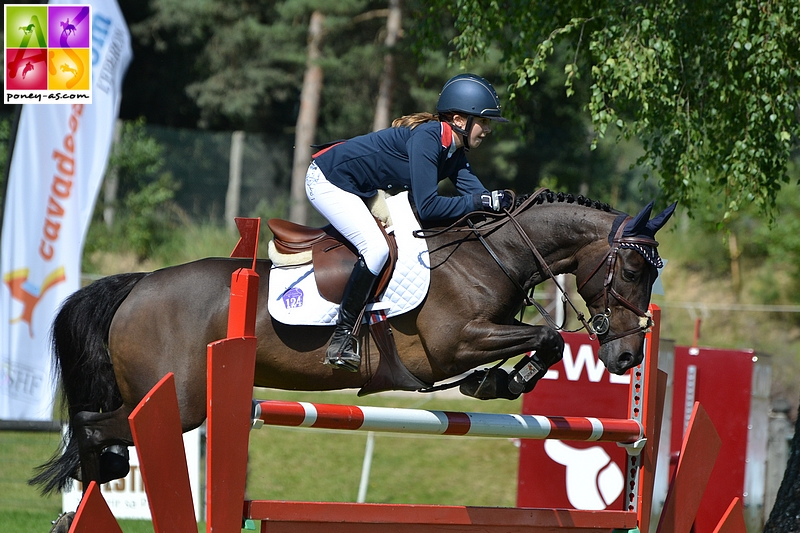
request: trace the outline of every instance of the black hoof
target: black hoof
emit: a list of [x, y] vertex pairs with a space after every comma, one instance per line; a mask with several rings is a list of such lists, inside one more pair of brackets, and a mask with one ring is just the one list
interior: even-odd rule
[[118, 445], [114, 445], [106, 448], [101, 452], [99, 460], [100, 464], [100, 484], [106, 483], [113, 480], [126, 477], [130, 470], [129, 461], [129, 454], [126, 446]]
[[52, 527], [49, 533], [68, 533], [74, 518], [75, 513], [73, 512], [61, 513], [56, 520], [52, 521]]
[[499, 368], [494, 368], [489, 370], [479, 370], [470, 375], [465, 382], [461, 384], [459, 389], [462, 394], [483, 400], [500, 398], [512, 400], [517, 399], [521, 393], [512, 393], [509, 389], [508, 373], [504, 370]]

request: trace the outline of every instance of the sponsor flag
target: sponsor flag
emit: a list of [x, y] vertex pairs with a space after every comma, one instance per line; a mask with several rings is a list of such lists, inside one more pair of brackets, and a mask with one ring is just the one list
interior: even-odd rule
[[[79, 2], [55, 1], [59, 17], [75, 4], [89, 8], [76, 13], [61, 30], [76, 39], [82, 31], [91, 31], [90, 48], [91, 104], [73, 102], [22, 106], [9, 172], [0, 249], [0, 419], [51, 420], [56, 385], [51, 372], [49, 329], [58, 307], [66, 297], [79, 288], [83, 244], [107, 162], [120, 103], [123, 77], [132, 56], [129, 32], [116, 0], [95, 0]], [[51, 27], [61, 22], [53, 17]], [[50, 71], [60, 72], [54, 63]]]

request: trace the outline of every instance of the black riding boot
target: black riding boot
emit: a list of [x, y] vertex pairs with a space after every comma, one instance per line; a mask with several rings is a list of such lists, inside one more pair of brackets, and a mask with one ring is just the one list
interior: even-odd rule
[[377, 278], [367, 267], [363, 259], [359, 257], [345, 289], [337, 320], [337, 325], [327, 350], [324, 364], [357, 373], [361, 358], [358, 348], [354, 346], [356, 339], [353, 335], [353, 331], [362, 316], [365, 306], [372, 294]]

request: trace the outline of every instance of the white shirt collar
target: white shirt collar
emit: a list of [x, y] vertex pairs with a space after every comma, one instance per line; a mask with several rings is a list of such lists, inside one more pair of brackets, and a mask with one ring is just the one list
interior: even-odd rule
[[449, 148], [447, 156], [448, 159], [453, 155], [458, 148], [456, 144], [456, 135], [454, 131], [452, 134], [450, 147]]

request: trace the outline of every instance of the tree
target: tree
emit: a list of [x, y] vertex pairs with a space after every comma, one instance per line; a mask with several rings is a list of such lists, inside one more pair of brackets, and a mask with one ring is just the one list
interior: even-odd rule
[[[294, 115], [294, 102], [302, 76], [304, 61], [303, 45], [306, 26], [292, 7], [298, 2], [268, 2], [248, 1], [233, 3], [215, 0], [200, 2], [180, 0], [155, 0], [149, 3], [151, 11], [145, 18], [131, 25], [135, 43], [145, 47], [152, 60], [131, 65], [136, 70], [141, 63], [158, 65], [162, 61], [175, 68], [172, 72], [159, 72], [160, 86], [176, 87], [178, 93], [197, 107], [196, 123], [190, 125], [214, 129], [250, 129], [262, 122], [291, 123]], [[137, 80], [129, 75], [130, 83], [137, 84]]]
[[[415, 56], [412, 13], [425, 12], [426, 3], [413, 0], [359, 0], [348, 0], [333, 4], [319, 0], [286, 0], [268, 3], [250, 0], [233, 4], [219, 0], [151, 0], [147, 9], [126, 7], [134, 36], [135, 56], [127, 77], [121, 117], [128, 120], [146, 116], [148, 124], [223, 130], [239, 129], [262, 135], [288, 152], [302, 143], [296, 139], [301, 89], [307, 61], [307, 38], [311, 14], [315, 8], [325, 15], [325, 38], [321, 41], [319, 62], [325, 82], [320, 95], [319, 112], [313, 143], [322, 143], [365, 133], [375, 128], [379, 108], [382, 121], [418, 111], [433, 111], [440, 88], [449, 77], [462, 71], [461, 66], [448, 66], [445, 44]], [[628, 183], [641, 181], [621, 162], [622, 158], [610, 142], [603, 142], [592, 152], [588, 118], [578, 111], [577, 98], [567, 99], [562, 88], [566, 75], [550, 70], [529, 92], [530, 98], [520, 99], [510, 124], [497, 128], [490, 143], [470, 155], [470, 161], [488, 188], [506, 187], [529, 193], [542, 183], [612, 201], [620, 209], [639, 208], [642, 200], [654, 197], [654, 189], [643, 192]], [[467, 65], [470, 70], [491, 79], [505, 104], [507, 97], [495, 54]], [[432, 12], [437, 35], [454, 36], [453, 23], [447, 11]], [[588, 94], [589, 85], [578, 79], [573, 85], [578, 94]], [[567, 53], [565, 46], [555, 51], [559, 57]], [[287, 172], [281, 186], [290, 184]]]
[[791, 445], [790, 455], [784, 477], [779, 489], [774, 506], [764, 527], [763, 533], [797, 533], [800, 529], [800, 417], [799, 415], [795, 425], [795, 430]]
[[[724, 222], [745, 205], [753, 203], [768, 217], [773, 217], [777, 190], [788, 181], [786, 167], [792, 150], [797, 148], [800, 131], [797, 104], [800, 94], [800, 51], [795, 40], [800, 30], [800, 7], [795, 0], [711, 0], [700, 2], [642, 3], [569, 0], [541, 3], [470, 0], [433, 0], [419, 19], [426, 46], [441, 46], [431, 13], [450, 12], [458, 32], [450, 41], [454, 59], [465, 63], [486, 55], [494, 46], [502, 52], [502, 62], [511, 82], [511, 97], [519, 100], [547, 69], [560, 68], [566, 73], [565, 94], [572, 96], [576, 80], [587, 77], [591, 87], [583, 102], [594, 127], [595, 142], [616, 126], [625, 138], [637, 137], [643, 140], [645, 152], [638, 162], [659, 172], [659, 183], [668, 200], [678, 200], [689, 212], [720, 202]], [[558, 65], [550, 62], [557, 45], [566, 45], [572, 53]]]
[[[3, 170], [3, 174], [0, 177], [0, 210], [4, 210], [4, 204], [6, 189], [6, 179], [8, 160], [8, 152], [9, 140], [11, 133], [11, 118], [3, 117], [0, 120], [0, 166]], [[0, 222], [2, 221], [2, 216], [0, 213]], [[2, 224], [0, 224], [0, 228], [2, 228]]]
[[305, 193], [305, 178], [309, 162], [312, 155], [311, 146], [313, 142], [318, 118], [319, 104], [323, 80], [323, 72], [319, 64], [320, 56], [320, 43], [323, 37], [323, 25], [326, 17], [316, 9], [311, 16], [309, 28], [307, 64], [300, 99], [300, 108], [296, 125], [294, 158], [292, 170], [290, 211], [290, 220], [296, 223], [305, 224], [307, 217], [307, 205]]
[[164, 158], [162, 146], [145, 131], [143, 120], [125, 123], [121, 129], [119, 140], [114, 144], [105, 175], [116, 173], [118, 180], [118, 188], [114, 203], [121, 207], [112, 225], [100, 224], [106, 207], [111, 207], [102, 200], [97, 203], [93, 217], [95, 221], [90, 227], [84, 255], [84, 264], [89, 265], [94, 252], [112, 249], [124, 242], [124, 247], [135, 252], [138, 259], [142, 260], [150, 256], [154, 249], [169, 238], [176, 225], [176, 218], [173, 200], [177, 186], [171, 174], [164, 170]]
[[[151, 0], [149, 14], [131, 26], [135, 41], [146, 49], [140, 51], [155, 63], [161, 60], [171, 62], [175, 56], [183, 60], [179, 73], [183, 86], [176, 92], [182, 92], [197, 106], [200, 116], [196, 126], [211, 129], [243, 129], [248, 131], [293, 129], [299, 105], [299, 97], [307, 62], [307, 39], [311, 16], [314, 10], [325, 16], [325, 39], [320, 44], [320, 65], [325, 72], [335, 73], [326, 84], [333, 88], [330, 100], [336, 119], [347, 117], [368, 124], [372, 122], [372, 106], [364, 106], [360, 97], [366, 93], [371, 101], [378, 88], [370, 82], [380, 77], [382, 48], [375, 38], [383, 29], [385, 16], [361, 17], [365, 13], [385, 11], [386, 0], [343, 0], [333, 3], [322, 0], [284, 0], [273, 2], [250, 0], [233, 3], [217, 0], [194, 2], [190, 0]], [[321, 102], [321, 115], [326, 116], [326, 102]], [[145, 81], [131, 78], [131, 85]], [[320, 123], [321, 134], [326, 124]], [[167, 86], [173, 87], [171, 76]], [[146, 105], [139, 108], [146, 112]]]
[[389, 0], [389, 8], [387, 18], [385, 44], [386, 50], [384, 57], [383, 72], [381, 77], [373, 124], [373, 132], [390, 127], [391, 122], [391, 104], [393, 89], [395, 85], [395, 59], [393, 51], [402, 28], [401, 21], [402, 17], [401, 0]]

